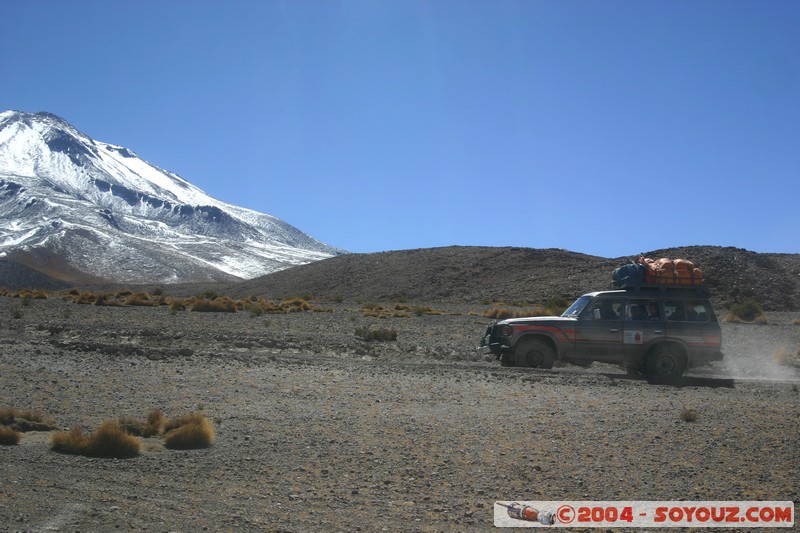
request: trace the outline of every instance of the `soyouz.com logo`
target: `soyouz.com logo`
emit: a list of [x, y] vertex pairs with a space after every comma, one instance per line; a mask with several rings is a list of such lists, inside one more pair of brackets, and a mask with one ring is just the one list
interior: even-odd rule
[[790, 501], [497, 501], [494, 506], [494, 526], [499, 527], [649, 527], [657, 528], [672, 527], [738, 527], [745, 528], [764, 527], [781, 527], [790, 528], [794, 526], [794, 502]]

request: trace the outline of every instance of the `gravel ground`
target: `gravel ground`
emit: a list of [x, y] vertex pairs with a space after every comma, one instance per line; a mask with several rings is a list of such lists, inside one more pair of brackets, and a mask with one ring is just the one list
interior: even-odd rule
[[[142, 455], [125, 461], [65, 455], [50, 451], [50, 432], [26, 433], [18, 446], [0, 446], [0, 530], [139, 531], [484, 531], [492, 528], [496, 500], [799, 500], [798, 438], [800, 434], [800, 377], [796, 370], [774, 364], [771, 354], [780, 347], [795, 354], [800, 346], [800, 326], [790, 324], [800, 313], [769, 314], [769, 325], [723, 325], [725, 363], [693, 372], [677, 385], [651, 385], [612, 366], [542, 370], [506, 368], [477, 356], [473, 349], [489, 321], [477, 315], [484, 309], [428, 304], [448, 314], [382, 319], [363, 317], [357, 303], [317, 303], [328, 311], [270, 315], [170, 312], [165, 308], [118, 308], [78, 305], [54, 299], [22, 304], [0, 297], [0, 405], [32, 409], [50, 416], [62, 428], [80, 425], [87, 431], [124, 414], [142, 417], [157, 407], [169, 417], [201, 410], [214, 422], [218, 440], [208, 450], [168, 451], [158, 438], [145, 439]], [[362, 326], [396, 328], [399, 337], [393, 342], [363, 342], [353, 332]], [[686, 408], [697, 412], [694, 423], [680, 420]]]

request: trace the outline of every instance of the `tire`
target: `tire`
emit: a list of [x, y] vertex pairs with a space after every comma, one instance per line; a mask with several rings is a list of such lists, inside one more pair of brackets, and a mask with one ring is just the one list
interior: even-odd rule
[[653, 347], [648, 353], [645, 362], [645, 369], [648, 375], [660, 378], [677, 378], [681, 376], [686, 368], [686, 359], [676, 348], [663, 344]]
[[551, 369], [555, 361], [555, 354], [553, 348], [544, 341], [537, 339], [521, 340], [515, 349], [515, 361], [517, 366], [525, 366], [533, 368], [538, 368]]

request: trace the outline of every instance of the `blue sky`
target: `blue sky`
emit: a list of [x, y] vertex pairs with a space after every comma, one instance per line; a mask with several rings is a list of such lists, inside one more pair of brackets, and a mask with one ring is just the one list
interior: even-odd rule
[[0, 4], [0, 109], [55, 112], [95, 139], [126, 146], [151, 163], [174, 172], [221, 200], [275, 215], [322, 241], [356, 253], [451, 245], [554, 247], [611, 258], [672, 246], [703, 244], [741, 247], [760, 252], [800, 253], [800, 2], [793, 0], [746, 1], [400, 0], [326, 1], [122, 1], [3, 0]]

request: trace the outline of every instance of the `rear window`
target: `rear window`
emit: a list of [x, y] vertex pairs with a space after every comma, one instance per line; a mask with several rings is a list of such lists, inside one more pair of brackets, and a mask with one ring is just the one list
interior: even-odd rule
[[677, 300], [675, 301], [664, 301], [664, 308], [665, 314], [668, 321], [689, 322], [708, 322], [710, 319], [710, 310], [707, 302], [701, 301]]

